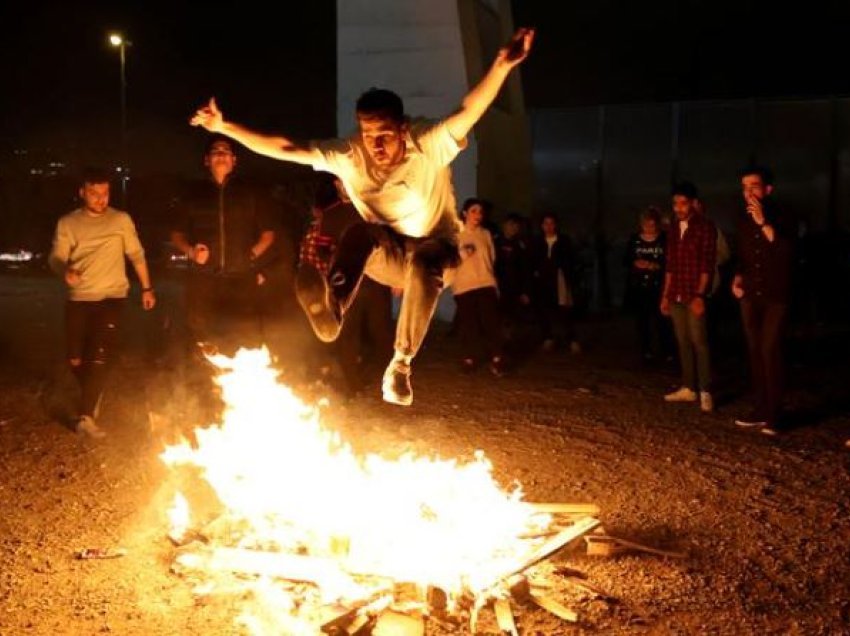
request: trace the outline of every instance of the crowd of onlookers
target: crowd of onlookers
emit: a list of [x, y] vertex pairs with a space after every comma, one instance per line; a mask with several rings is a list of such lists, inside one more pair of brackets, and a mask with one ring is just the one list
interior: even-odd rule
[[[637, 350], [644, 362], [679, 359], [681, 385], [663, 398], [669, 402], [695, 402], [706, 413], [714, 408], [712, 388], [712, 330], [708, 310], [723, 287], [739, 302], [754, 391], [753, 410], [735, 422], [774, 435], [781, 427], [783, 372], [782, 341], [788, 319], [795, 253], [796, 225], [773, 200], [773, 177], [768, 169], [752, 166], [741, 172], [742, 202], [734, 255], [725, 237], [705, 214], [696, 186], [684, 181], [673, 186], [669, 208], [649, 207], [639, 214], [623, 255], [626, 278], [624, 306], [634, 318]], [[235, 147], [227, 137], [215, 136], [203, 156], [208, 177], [182, 196], [173, 211], [170, 241], [189, 263], [185, 279], [185, 321], [190, 342], [215, 343], [224, 334], [238, 334], [239, 345], [255, 345], [269, 340], [272, 326], [293, 289], [285, 283], [288, 269], [310, 268], [327, 275], [342, 237], [360, 218], [339, 181], [328, 174], [320, 181], [312, 201], [312, 216], [294, 251], [285, 249], [269, 198], [236, 175]], [[534, 219], [508, 213], [497, 226], [489, 201], [471, 198], [462, 204], [457, 265], [444, 282], [457, 304], [453, 324], [459, 370], [469, 374], [480, 367], [499, 377], [516, 369], [519, 349], [526, 353], [530, 341], [545, 352], [562, 349], [574, 355], [583, 351], [576, 306], [587, 304], [583, 274], [572, 243], [554, 214], [545, 213]], [[120, 317], [118, 307], [128, 288], [122, 258], [129, 257], [142, 278], [145, 309], [157, 302], [131, 220], [125, 214], [110, 221], [133, 249], [111, 255], [116, 262], [94, 264], [103, 270], [102, 280], [89, 277], [86, 284], [109, 285], [108, 304], [72, 302], [87, 295], [63, 260], [63, 234], [71, 226], [75, 236], [87, 236], [96, 212], [76, 212], [59, 222], [51, 261], [73, 290], [69, 306], [92, 310], [69, 321], [68, 331], [73, 369], [88, 390], [83, 425], [93, 427], [106, 364]], [[393, 348], [393, 290], [372, 280], [364, 276], [337, 343], [326, 348], [316, 367], [334, 362], [345, 390], [354, 391], [370, 380], [369, 359], [382, 360]], [[108, 176], [89, 175], [79, 193], [93, 210], [108, 203]]]

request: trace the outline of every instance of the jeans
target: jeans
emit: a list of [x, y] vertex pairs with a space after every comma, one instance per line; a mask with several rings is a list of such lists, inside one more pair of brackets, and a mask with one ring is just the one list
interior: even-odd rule
[[94, 417], [105, 386], [107, 368], [118, 340], [119, 324], [125, 301], [122, 297], [96, 301], [68, 301], [66, 305], [65, 323], [66, 329], [67, 355], [72, 371], [80, 385], [82, 396], [79, 414]]
[[679, 355], [682, 373], [682, 385], [693, 390], [710, 391], [711, 383], [711, 367], [705, 314], [698, 317], [694, 315], [686, 303], [670, 302], [670, 314], [673, 324]]

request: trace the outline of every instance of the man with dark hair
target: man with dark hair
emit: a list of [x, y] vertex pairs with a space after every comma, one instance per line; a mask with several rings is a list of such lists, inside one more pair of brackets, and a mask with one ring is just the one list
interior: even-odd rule
[[581, 347], [576, 334], [574, 310], [576, 289], [574, 272], [575, 268], [574, 254], [570, 240], [564, 233], [560, 232], [557, 217], [551, 213], [545, 213], [541, 219], [541, 234], [533, 241], [530, 251], [534, 292], [534, 301], [538, 322], [543, 340], [543, 348], [548, 351], [554, 349], [556, 342], [556, 330], [561, 330], [564, 342], [572, 354], [581, 353]]
[[667, 234], [666, 266], [660, 308], [662, 314], [671, 316], [678, 347], [682, 376], [682, 387], [664, 396], [667, 402], [699, 402], [702, 412], [710, 412], [714, 409], [711, 391], [711, 366], [706, 324], [706, 297], [709, 292], [715, 269], [717, 239], [715, 227], [705, 216], [697, 212], [698, 189], [690, 182], [681, 182], [672, 189], [672, 205], [675, 218]]
[[297, 282], [297, 296], [318, 338], [332, 342], [340, 332], [344, 313], [352, 303], [364, 271], [383, 285], [403, 288], [403, 298], [396, 332], [395, 353], [385, 373], [382, 390], [385, 401], [410, 406], [413, 398], [410, 382], [411, 362], [422, 344], [444, 284], [444, 278], [458, 263], [457, 238], [459, 226], [449, 164], [466, 145], [466, 136], [492, 103], [512, 69], [528, 56], [534, 36], [533, 29], [520, 29], [500, 52], [480, 82], [467, 94], [458, 110], [440, 122], [405, 118], [401, 98], [387, 90], [370, 90], [357, 101], [358, 133], [351, 137], [303, 145], [285, 137], [259, 134], [224, 119], [214, 100], [196, 112], [190, 123], [230, 136], [256, 152], [278, 159], [310, 165], [315, 169], [336, 174], [364, 222], [351, 226], [343, 237], [328, 276], [315, 269], [303, 266]]
[[732, 293], [740, 302], [742, 320], [747, 341], [754, 398], [753, 409], [749, 414], [735, 421], [737, 425], [744, 427], [760, 427], [763, 433], [775, 435], [778, 429], [782, 397], [782, 350], [781, 343], [789, 308], [795, 233], [792, 220], [775, 205], [773, 198], [773, 180], [771, 172], [765, 167], [750, 166], [739, 173], [746, 210], [738, 224], [738, 267], [732, 283]]
[[495, 244], [496, 249], [495, 272], [498, 284], [501, 311], [507, 326], [509, 339], [515, 337], [524, 310], [530, 303], [530, 265], [527, 245], [522, 233], [525, 219], [517, 213], [509, 213], [502, 224], [501, 234], [496, 237]]
[[373, 87], [361, 95], [356, 102], [355, 109], [358, 114], [369, 115], [373, 118], [386, 119], [399, 124], [403, 124], [405, 120], [403, 101], [397, 94], [389, 90], [376, 88]]
[[131, 262], [142, 286], [141, 300], [145, 311], [153, 308], [156, 301], [143, 250], [131, 217], [125, 212], [109, 207], [110, 181], [109, 172], [93, 169], [85, 172], [79, 192], [82, 207], [58, 219], [49, 261], [52, 269], [62, 277], [68, 289], [65, 317], [68, 364], [79, 384], [82, 396], [74, 424], [78, 431], [99, 438], [105, 434], [95, 421], [106, 380], [107, 365], [114, 352], [122, 310], [129, 288], [125, 265], [125, 257]]
[[[276, 227], [270, 198], [235, 175], [237, 160], [233, 141], [221, 134], [210, 137], [203, 159], [209, 177], [195, 185], [178, 204], [172, 227], [171, 240], [175, 247], [188, 257], [190, 264], [186, 285], [186, 303], [187, 321], [193, 342], [203, 342], [220, 346], [226, 344], [251, 344], [257, 347], [262, 340], [262, 319], [269, 306], [269, 276], [278, 255], [275, 249]], [[234, 335], [240, 339], [238, 343], [228, 342]]]

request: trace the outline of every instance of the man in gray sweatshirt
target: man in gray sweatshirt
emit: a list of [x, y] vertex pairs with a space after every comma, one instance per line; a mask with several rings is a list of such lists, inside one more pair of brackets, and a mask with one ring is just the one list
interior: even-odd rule
[[95, 417], [106, 380], [106, 366], [115, 345], [121, 313], [129, 288], [124, 259], [130, 260], [142, 286], [142, 305], [145, 310], [153, 309], [156, 301], [143, 250], [131, 217], [125, 212], [109, 207], [109, 172], [89, 169], [85, 174], [79, 193], [82, 206], [60, 218], [57, 224], [49, 261], [51, 268], [63, 278], [68, 290], [65, 318], [67, 357], [71, 370], [80, 385], [82, 398], [75, 424], [77, 431], [101, 438], [105, 434], [96, 424]]

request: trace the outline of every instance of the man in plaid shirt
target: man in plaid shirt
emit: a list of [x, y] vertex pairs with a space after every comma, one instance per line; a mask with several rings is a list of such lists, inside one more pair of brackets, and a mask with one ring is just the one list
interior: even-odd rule
[[675, 217], [667, 236], [667, 257], [663, 292], [660, 308], [662, 313], [671, 317], [676, 337], [682, 371], [682, 387], [664, 396], [667, 402], [695, 402], [698, 398], [702, 412], [713, 411], [713, 401], [710, 391], [711, 368], [706, 325], [706, 296], [710, 291], [716, 263], [717, 232], [715, 226], [704, 216], [698, 212], [698, 197], [696, 187], [687, 181], [674, 186], [672, 193], [672, 205]]
[[[392, 352], [392, 302], [390, 290], [365, 275], [361, 281], [357, 297], [348, 312], [345, 324], [334, 348], [344, 384], [341, 388], [350, 395], [360, 391], [371, 378], [370, 362], [376, 357], [382, 358]], [[327, 277], [342, 237], [347, 229], [360, 220], [358, 213], [347, 197], [342, 182], [331, 175], [326, 175], [318, 187], [312, 209], [313, 219], [301, 242], [299, 254], [299, 275], [304, 266], [311, 266]], [[367, 355], [366, 343], [371, 344], [371, 355]]]

